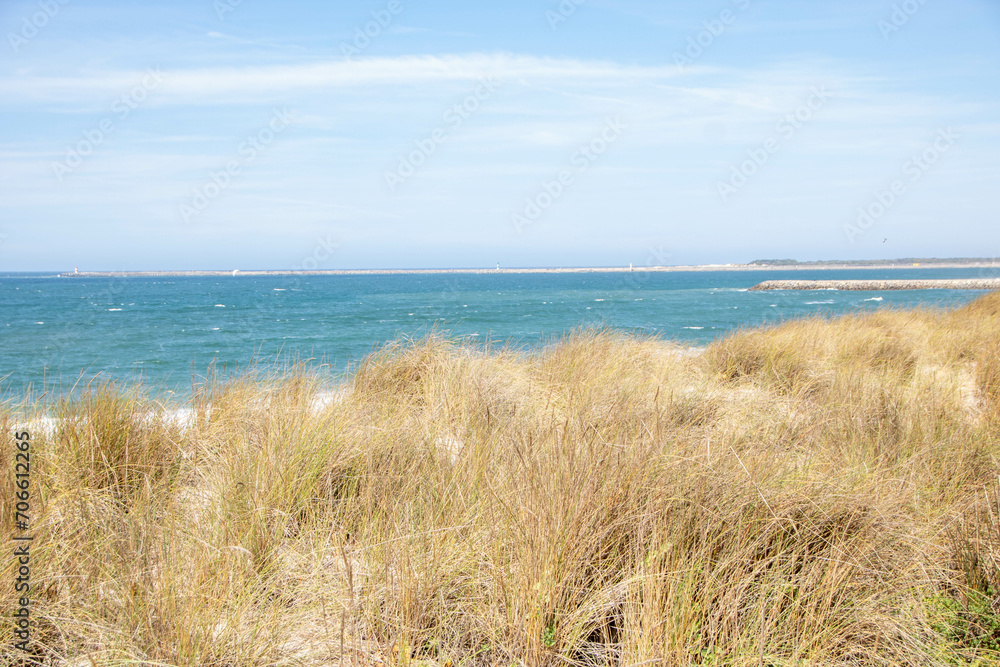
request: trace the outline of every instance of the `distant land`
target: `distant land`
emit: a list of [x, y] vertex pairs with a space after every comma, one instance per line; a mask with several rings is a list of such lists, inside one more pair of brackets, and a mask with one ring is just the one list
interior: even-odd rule
[[877, 268], [888, 267], [910, 268], [916, 265], [928, 265], [939, 266], [946, 265], [960, 267], [997, 266], [1000, 262], [1000, 258], [901, 258], [899, 259], [850, 260], [820, 260], [803, 262], [793, 259], [758, 259], [750, 263], [751, 266], [765, 266], [770, 268], [785, 267], [803, 267], [814, 268], [831, 265], [838, 268], [849, 267]]
[[239, 269], [221, 270], [168, 271], [77, 271], [61, 273], [61, 277], [192, 277], [315, 275], [379, 275], [402, 274], [521, 274], [544, 273], [606, 273], [639, 272], [805, 270], [931, 268], [1000, 268], [1000, 258], [905, 258], [901, 259], [867, 260], [834, 260], [800, 261], [792, 259], [763, 259], [744, 264], [719, 264], [664, 266], [573, 267], [533, 268], [500, 268], [382, 269], [278, 270], [243, 270]]

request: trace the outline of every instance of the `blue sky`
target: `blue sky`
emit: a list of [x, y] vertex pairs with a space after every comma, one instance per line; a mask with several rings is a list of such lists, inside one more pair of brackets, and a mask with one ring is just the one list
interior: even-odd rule
[[628, 265], [748, 262], [759, 257], [810, 259], [998, 255], [1000, 158], [1000, 3], [984, 0], [854, 1], [731, 0], [676, 2], [578, 0], [489, 3], [389, 0], [344, 3], [211, 0], [136, 3], [39, 0], [0, 4], [0, 270], [248, 269]]

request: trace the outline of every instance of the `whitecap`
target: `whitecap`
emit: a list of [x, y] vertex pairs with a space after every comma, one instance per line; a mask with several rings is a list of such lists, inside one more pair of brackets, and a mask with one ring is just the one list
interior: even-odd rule
[[214, 308], [215, 307], [218, 307], [225, 308], [226, 306], [222, 304], [215, 304]]
[[286, 289], [282, 288], [273, 288], [273, 291], [286, 291]]
[[869, 302], [867, 301], [879, 302], [883, 301], [883, 297], [874, 297], [866, 299], [862, 301]]
[[697, 330], [701, 330], [705, 328], [702, 326], [685, 326], [684, 329]]
[[805, 305], [815, 305], [832, 304], [835, 302], [832, 300], [828, 300], [824, 301], [815, 301], [805, 302]]
[[595, 299], [596, 302], [602, 302], [606, 299]]
[[108, 312], [113, 312], [122, 311], [122, 309], [120, 308], [110, 308], [109, 307]]

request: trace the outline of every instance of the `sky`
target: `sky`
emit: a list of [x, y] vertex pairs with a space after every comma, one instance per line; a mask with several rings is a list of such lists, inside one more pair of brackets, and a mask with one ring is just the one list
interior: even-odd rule
[[502, 3], [413, 0], [335, 2], [238, 0], [0, 2], [0, 271], [423, 268], [659, 265], [745, 262], [769, 258], [822, 259], [997, 256], [1000, 245], [1000, 4], [994, 0], [678, 0], [506, 0]]

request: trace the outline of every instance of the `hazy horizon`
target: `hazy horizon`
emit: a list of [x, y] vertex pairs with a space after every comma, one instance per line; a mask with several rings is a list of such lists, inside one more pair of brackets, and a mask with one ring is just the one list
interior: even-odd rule
[[[928, 262], [934, 265], [967, 264], [971, 267], [985, 263], [996, 267], [1000, 257], [900, 257], [862, 260], [845, 260], [837, 258], [801, 261], [793, 258], [759, 258], [746, 262], [691, 264], [648, 264], [639, 266], [617, 265], [513, 266], [500, 266], [500, 270], [509, 271], [529, 270], [534, 271], [577, 271], [633, 268], [637, 271], [653, 268], [661, 268], [746, 267], [758, 262], [789, 262], [799, 266], [846, 265], [857, 264], [861, 267], [881, 262], [888, 266], [901, 262]], [[149, 268], [115, 269], [93, 267], [81, 270], [80, 273], [163, 273], [232, 272], [243, 273], [266, 272], [270, 273], [359, 271], [368, 272], [481, 272], [494, 271], [496, 266], [408, 266], [341, 268], [288, 268], [253, 266], [237, 267], [213, 267], [194, 269]], [[64, 268], [49, 268], [19, 271], [0, 271], [0, 273], [73, 273], [77, 267], [68, 270]], [[914, 268], [908, 264], [892, 267], [904, 269]], [[781, 264], [769, 265], [761, 264], [770, 268], [781, 268]]]

